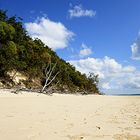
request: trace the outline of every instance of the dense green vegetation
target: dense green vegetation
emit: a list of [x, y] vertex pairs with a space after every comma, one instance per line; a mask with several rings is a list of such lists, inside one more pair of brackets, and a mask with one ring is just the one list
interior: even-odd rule
[[85, 91], [89, 93], [99, 93], [98, 86], [97, 88], [98, 80], [98, 76], [92, 74], [88, 77], [84, 74], [82, 74], [78, 71], [76, 71], [75, 67], [74, 67], [57, 56], [57, 54], [53, 51], [40, 40], [38, 39], [32, 40], [23, 27], [21, 18], [16, 18], [15, 16], [11, 17], [6, 16], [6, 11], [0, 10], [0, 79], [4, 79], [8, 78], [7, 73], [7, 72], [12, 71], [17, 71], [22, 73], [27, 76], [28, 76], [28, 82], [31, 83], [34, 78], [39, 78], [42, 84], [43, 85], [45, 78], [45, 74], [44, 72], [46, 67], [50, 62], [53, 66], [56, 62], [57, 64], [53, 73], [54, 74], [59, 71], [59, 73], [53, 83], [53, 84], [58, 83], [56, 88], [63, 90], [67, 88], [67, 90], [72, 91]]

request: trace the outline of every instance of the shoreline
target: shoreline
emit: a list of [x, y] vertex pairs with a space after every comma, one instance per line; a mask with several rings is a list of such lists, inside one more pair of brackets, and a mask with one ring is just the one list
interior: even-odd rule
[[44, 93], [33, 91], [31, 91], [27, 89], [24, 90], [24, 89], [19, 90], [18, 93], [13, 93], [18, 89], [14, 88], [0, 88], [0, 94], [6, 94], [7, 91], [9, 95], [10, 93], [13, 94], [18, 94], [16, 95], [20, 94], [24, 94], [22, 93], [27, 94], [36, 94], [34, 93], [42, 95], [46, 95], [50, 96], [54, 94], [64, 95], [68, 95], [83, 96], [92, 96], [96, 95], [101, 96], [138, 96], [139, 98], [140, 94], [82, 94], [79, 92], [73, 93], [69, 93], [71, 92], [67, 93], [61, 92], [62, 93], [58, 92], [55, 92], [50, 94]]

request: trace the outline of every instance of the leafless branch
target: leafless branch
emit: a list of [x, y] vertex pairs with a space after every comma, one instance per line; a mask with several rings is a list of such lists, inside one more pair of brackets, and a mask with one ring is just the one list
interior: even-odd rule
[[59, 73], [58, 71], [55, 75], [54, 75], [52, 79], [51, 80], [52, 74], [55, 68], [57, 63], [55, 63], [53, 67], [51, 67], [51, 63], [49, 64], [48, 65], [45, 70], [46, 78], [45, 84], [44, 85], [42, 89], [42, 93], [44, 91], [46, 87], [50, 85]]

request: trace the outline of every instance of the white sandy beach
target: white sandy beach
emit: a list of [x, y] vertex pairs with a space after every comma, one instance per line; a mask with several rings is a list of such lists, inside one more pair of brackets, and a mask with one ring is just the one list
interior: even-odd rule
[[41, 94], [35, 93], [30, 93], [25, 92], [21, 94], [16, 94], [10, 93], [10, 90], [4, 90], [0, 89], [0, 140], [140, 140], [140, 96], [109, 96], [87, 95], [89, 96], [63, 95], [53, 94], [53, 96], [49, 96]]

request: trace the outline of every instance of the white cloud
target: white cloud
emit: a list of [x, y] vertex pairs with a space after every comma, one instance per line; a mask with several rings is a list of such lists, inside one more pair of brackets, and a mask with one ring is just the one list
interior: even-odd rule
[[129, 66], [131, 65], [124, 66], [116, 61], [115, 59], [110, 58], [106, 56], [107, 57], [101, 58], [103, 59], [93, 58], [89, 58], [77, 60], [69, 61], [70, 63], [76, 67], [76, 69], [83, 73], [89, 74], [89, 72], [92, 72], [99, 75], [100, 80], [99, 87], [103, 89], [114, 89], [135, 88], [140, 88], [140, 71], [139, 71], [133, 66]]
[[41, 39], [44, 43], [50, 47], [55, 50], [56, 49], [60, 49], [65, 48], [67, 47], [69, 42], [72, 38], [74, 35], [74, 33], [70, 31], [60, 22], [55, 22], [50, 20], [50, 19], [42, 17], [43, 18], [37, 18], [37, 20], [33, 22], [25, 23], [25, 27], [28, 32], [33, 39], [36, 38], [37, 38]]
[[69, 13], [70, 18], [77, 17], [94, 17], [96, 15], [96, 11], [91, 10], [83, 9], [82, 5], [75, 5], [73, 8], [68, 11]]
[[103, 83], [102, 86], [103, 89], [111, 89], [110, 85], [108, 84], [110, 83]]
[[132, 59], [136, 60], [140, 60], [140, 31], [136, 40], [131, 46], [132, 55]]
[[79, 55], [81, 57], [90, 56], [88, 55], [92, 54], [92, 50], [86, 45], [85, 45], [83, 42], [81, 46], [82, 50], [81, 48]]

